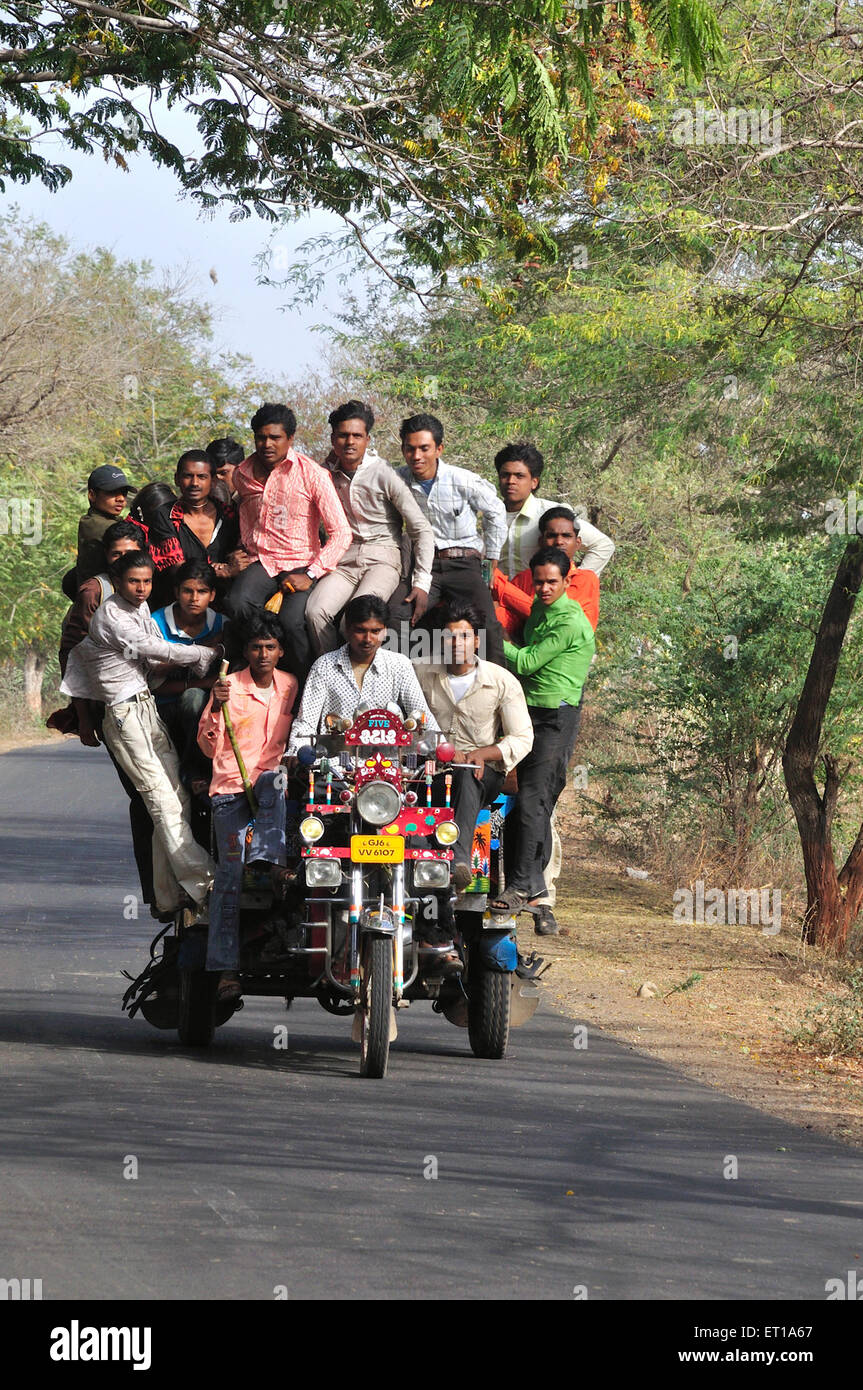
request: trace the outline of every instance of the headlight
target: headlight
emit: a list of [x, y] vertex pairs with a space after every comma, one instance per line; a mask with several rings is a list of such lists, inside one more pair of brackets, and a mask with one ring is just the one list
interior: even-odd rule
[[458, 838], [460, 833], [458, 825], [455, 821], [446, 821], [438, 824], [434, 831], [435, 838], [439, 844], [446, 846], [454, 844]]
[[450, 868], [448, 863], [439, 861], [417, 860], [414, 866], [414, 887], [419, 888], [442, 888], [448, 886], [450, 879]]
[[341, 881], [341, 867], [338, 860], [315, 858], [305, 860], [305, 874], [306, 882], [309, 887], [337, 887]]
[[315, 843], [323, 837], [325, 827], [321, 818], [311, 815], [304, 818], [301, 822], [299, 827], [299, 831], [302, 838], [306, 843]]
[[389, 783], [381, 781], [372, 781], [363, 786], [356, 796], [357, 810], [362, 819], [375, 826], [385, 825], [396, 819], [402, 807], [402, 799], [400, 793]]

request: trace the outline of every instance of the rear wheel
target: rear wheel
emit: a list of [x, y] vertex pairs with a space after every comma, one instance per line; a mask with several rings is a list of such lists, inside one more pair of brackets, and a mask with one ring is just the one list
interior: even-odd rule
[[178, 1034], [181, 1043], [188, 1046], [208, 1046], [213, 1037], [215, 1026], [215, 998], [219, 972], [180, 969]]
[[393, 965], [392, 942], [389, 937], [365, 936], [361, 959], [361, 992], [360, 1007], [362, 1024], [360, 1074], [365, 1077], [382, 1078], [386, 1073], [389, 1051], [393, 988]]
[[470, 1045], [475, 1056], [484, 1059], [502, 1059], [505, 1054], [509, 1035], [512, 976], [509, 972], [491, 971], [480, 966], [477, 970], [471, 969], [468, 990], [468, 1029]]

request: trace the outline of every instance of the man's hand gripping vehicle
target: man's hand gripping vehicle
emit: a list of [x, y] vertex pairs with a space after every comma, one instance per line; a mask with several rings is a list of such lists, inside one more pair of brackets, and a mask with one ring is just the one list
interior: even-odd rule
[[[424, 999], [456, 1026], [467, 1026], [473, 1053], [482, 1058], [503, 1058], [510, 1028], [528, 1020], [538, 1004], [537, 962], [519, 960], [513, 917], [494, 918], [485, 907], [502, 856], [500, 837], [483, 836], [484, 812], [473, 835], [478, 872], [470, 889], [450, 906], [452, 849], [459, 833], [449, 802], [451, 745], [423, 731], [420, 717], [403, 718], [396, 708], [366, 710], [361, 706], [352, 720], [327, 715], [327, 733], [299, 752], [301, 791], [296, 803], [299, 862], [295, 881], [277, 898], [253, 865], [247, 871], [242, 900], [240, 976], [243, 994], [314, 998], [332, 1014], [353, 1016], [353, 1039], [359, 1043], [361, 1075], [384, 1077], [400, 1010]], [[206, 925], [199, 923], [164, 938], [162, 956], [153, 960], [127, 993], [125, 1005], [159, 1027], [177, 1026], [182, 1043], [205, 1046], [239, 1004], [215, 1001], [216, 975], [205, 971]], [[433, 778], [443, 771], [445, 805], [433, 806]], [[489, 858], [475, 849], [489, 842]], [[455, 950], [448, 944], [457, 923]]]

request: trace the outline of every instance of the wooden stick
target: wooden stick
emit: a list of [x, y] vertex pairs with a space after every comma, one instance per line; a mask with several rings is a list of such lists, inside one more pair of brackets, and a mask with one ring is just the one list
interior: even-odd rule
[[[250, 782], [238, 744], [226, 701], [222, 708], [226, 730], [233, 750], [245, 792], [253, 817], [257, 815], [258, 808], [254, 792]], [[220, 670], [220, 679], [226, 679], [229, 663], [226, 659], [222, 664]]]

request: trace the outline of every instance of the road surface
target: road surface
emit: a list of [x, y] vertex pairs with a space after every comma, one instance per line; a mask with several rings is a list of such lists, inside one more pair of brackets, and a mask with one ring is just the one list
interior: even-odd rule
[[[122, 970], [139, 971], [155, 928], [149, 916], [133, 917], [137, 888], [123, 794], [105, 753], [67, 742], [0, 756], [0, 1064], [3, 1080], [0, 1134], [0, 1278], [42, 1279], [43, 1299], [503, 1298], [510, 1299], [825, 1299], [825, 1282], [859, 1266], [863, 1248], [863, 1167], [854, 1150], [770, 1118], [590, 1030], [587, 1049], [573, 1047], [573, 1023], [544, 1006], [528, 1027], [515, 1031], [504, 1063], [476, 1061], [465, 1035], [421, 1005], [404, 1012], [385, 1081], [362, 1081], [347, 1023], [302, 1000], [287, 1013], [278, 1001], [251, 999], [206, 1052], [183, 1049], [173, 1035], [121, 1014]], [[274, 1028], [288, 1025], [288, 1050], [274, 1048]]]

